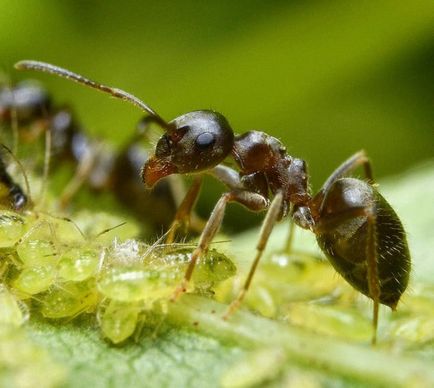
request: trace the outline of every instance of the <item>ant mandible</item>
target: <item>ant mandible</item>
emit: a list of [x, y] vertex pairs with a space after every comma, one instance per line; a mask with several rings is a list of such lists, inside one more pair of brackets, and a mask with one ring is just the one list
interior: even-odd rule
[[[175, 291], [174, 300], [186, 290], [197, 261], [206, 251], [221, 225], [228, 202], [236, 202], [255, 212], [266, 211], [256, 248], [257, 252], [243, 287], [237, 298], [231, 303], [225, 317], [227, 317], [238, 308], [250, 286], [254, 274], [275, 223], [285, 217], [290, 217], [295, 224], [314, 233], [320, 247], [336, 270], [356, 289], [373, 300], [373, 330], [372, 343], [376, 343], [379, 303], [383, 304], [395, 310], [398, 302], [408, 283], [411, 261], [404, 229], [396, 213], [374, 186], [371, 164], [364, 151], [357, 152], [338, 167], [326, 181], [318, 193], [313, 196], [309, 193], [306, 162], [288, 155], [286, 149], [279, 140], [263, 132], [250, 131], [240, 135], [235, 135], [226, 118], [219, 113], [207, 109], [187, 113], [167, 122], [145, 103], [125, 91], [100, 84], [68, 70], [46, 63], [34, 61], [21, 61], [14, 66], [21, 70], [35, 70], [54, 74], [88, 86], [134, 104], [147, 113], [149, 119], [163, 128], [165, 132], [156, 145], [155, 153], [144, 165], [142, 171], [143, 182], [147, 188], [152, 188], [159, 180], [172, 174], [198, 174], [177, 212], [168, 237], [169, 242], [173, 240], [175, 231], [182, 223], [187, 221], [198, 196], [203, 173], [211, 174], [229, 188], [217, 202], [200, 236], [198, 244], [193, 253], [182, 283]], [[364, 168], [367, 181], [346, 177], [360, 166]], [[238, 168], [233, 169], [222, 164], [229, 155], [233, 158]]]

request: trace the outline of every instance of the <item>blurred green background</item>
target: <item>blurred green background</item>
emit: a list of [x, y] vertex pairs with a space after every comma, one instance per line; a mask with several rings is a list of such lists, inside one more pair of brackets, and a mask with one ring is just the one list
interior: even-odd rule
[[[38, 59], [64, 66], [102, 82], [122, 88], [140, 97], [168, 120], [188, 111], [210, 107], [225, 114], [237, 133], [257, 128], [282, 139], [291, 154], [308, 161], [314, 191], [339, 163], [362, 147], [372, 156], [376, 177], [398, 173], [434, 155], [434, 0], [358, 1], [354, 0], [308, 1], [151, 1], [121, 2], [113, 0], [97, 1], [14, 1], [0, 0], [0, 68], [13, 79], [30, 77], [42, 80], [59, 102], [70, 102], [89, 132], [119, 143], [126, 139], [141, 115], [137, 109], [87, 89], [50, 76], [38, 74], [17, 74], [11, 67], [19, 59]], [[206, 214], [222, 191], [218, 184], [207, 184], [199, 210]], [[228, 223], [238, 221], [237, 228], [252, 223], [246, 211], [237, 206], [231, 206]]]

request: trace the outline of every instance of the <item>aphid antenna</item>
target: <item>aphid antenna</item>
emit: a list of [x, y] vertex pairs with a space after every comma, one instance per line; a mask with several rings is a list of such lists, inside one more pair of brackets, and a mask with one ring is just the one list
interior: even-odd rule
[[50, 229], [51, 232], [52, 230], [52, 228], [47, 220], [39, 220], [27, 230], [14, 245], [15, 245], [16, 248], [18, 246], [28, 239], [28, 237], [38, 229], [45, 225], [48, 225]]
[[39, 211], [39, 213], [55, 219], [68, 222], [72, 224], [83, 238], [84, 240], [88, 240], [87, 239], [84, 233], [75, 221], [74, 222], [71, 218], [59, 216], [54, 215], [48, 212], [43, 211]]
[[121, 227], [128, 223], [125, 221], [121, 223], [112, 227], [104, 229], [104, 230], [98, 233], [93, 237], [96, 238], [97, 238], [104, 234], [109, 232], [120, 227]]
[[149, 106], [138, 98], [131, 94], [121, 89], [110, 87], [89, 79], [81, 75], [58, 66], [43, 62], [30, 60], [24, 60], [16, 63], [14, 67], [18, 70], [27, 70], [38, 71], [53, 74], [58, 76], [100, 91], [109, 94], [114, 97], [128, 102], [137, 107], [152, 117], [154, 121], [167, 131], [171, 131], [171, 126]]
[[23, 165], [20, 161], [11, 150], [6, 145], [2, 144], [0, 144], [0, 145], [6, 152], [10, 154], [12, 158], [18, 166], [20, 169], [23, 176], [24, 181], [29, 204], [33, 203], [32, 199], [30, 186], [27, 174]]

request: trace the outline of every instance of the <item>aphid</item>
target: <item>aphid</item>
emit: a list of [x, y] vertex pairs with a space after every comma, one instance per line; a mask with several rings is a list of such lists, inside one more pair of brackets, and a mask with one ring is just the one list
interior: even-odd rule
[[[198, 195], [202, 174], [209, 173], [228, 186], [228, 191], [222, 194], [204, 228], [182, 281], [176, 290], [174, 298], [186, 291], [198, 259], [206, 253], [223, 220], [225, 209], [228, 202], [236, 202], [255, 212], [266, 211], [257, 246], [257, 253], [241, 292], [229, 307], [226, 318], [237, 309], [250, 286], [254, 274], [275, 223], [284, 217], [290, 217], [295, 224], [314, 233], [319, 245], [334, 267], [353, 287], [373, 300], [373, 332], [372, 343], [376, 341], [379, 303], [394, 309], [407, 286], [411, 264], [404, 228], [395, 212], [374, 186], [370, 160], [362, 150], [349, 158], [333, 172], [316, 195], [312, 196], [309, 191], [306, 161], [288, 155], [286, 149], [279, 140], [263, 132], [251, 131], [236, 136], [226, 118], [216, 111], [202, 110], [187, 113], [167, 122], [145, 103], [129, 93], [94, 82], [70, 71], [45, 63], [33, 61], [23, 61], [16, 64], [16, 69], [48, 72], [91, 87], [132, 103], [148, 114], [150, 119], [162, 127], [165, 132], [156, 145], [155, 154], [147, 160], [142, 169], [142, 178], [146, 188], [151, 188], [163, 178], [173, 174], [198, 174], [196, 180], [179, 208], [172, 226], [171, 237], [180, 224], [187, 222]], [[364, 169], [367, 181], [346, 177], [361, 165]], [[227, 157], [232, 157], [236, 165], [236, 170], [222, 164]]]
[[112, 300], [105, 304], [107, 305], [102, 304], [99, 309], [98, 314], [98, 319], [103, 335], [112, 341], [113, 343], [118, 344], [131, 336], [135, 332], [139, 317], [140, 309], [138, 303], [125, 303]]
[[[136, 302], [141, 301], [146, 306], [151, 307], [156, 301], [167, 301], [173, 293], [173, 289], [182, 279], [187, 267], [191, 261], [192, 254], [191, 249], [182, 245], [157, 245], [149, 246], [145, 244], [141, 244], [134, 240], [129, 240], [124, 243], [115, 245], [107, 251], [104, 260], [104, 265], [98, 277], [97, 284], [98, 289], [104, 297], [121, 302]], [[235, 265], [225, 256], [212, 249], [202, 257], [197, 266], [197, 270], [192, 279], [195, 289], [206, 293], [217, 284], [233, 276], [236, 270]]]
[[[104, 335], [114, 343], [121, 342], [133, 334], [140, 319], [144, 319], [148, 311], [156, 307], [163, 311], [167, 311], [167, 305], [176, 286], [180, 282], [191, 259], [192, 248], [181, 244], [162, 245], [157, 243], [151, 246], [132, 240], [128, 240], [122, 243], [115, 242], [111, 248], [106, 251], [103, 265], [97, 277], [97, 289], [106, 300], [99, 306], [98, 315], [98, 320]], [[234, 275], [236, 271], [235, 265], [225, 256], [212, 249], [201, 258], [190, 284], [191, 288], [203, 293], [213, 292], [213, 287]]]
[[0, 248], [13, 248], [18, 240], [21, 238], [25, 231], [26, 227], [24, 218], [14, 212], [10, 211], [2, 211], [0, 214]]
[[17, 327], [27, 320], [29, 315], [28, 310], [26, 305], [19, 300], [8, 289], [4, 284], [0, 283], [0, 326], [4, 325]]
[[70, 248], [60, 256], [58, 263], [58, 273], [61, 279], [68, 281], [83, 281], [94, 275], [98, 269], [100, 250], [89, 246], [87, 249], [83, 247], [79, 248]]
[[42, 315], [47, 318], [57, 319], [74, 317], [84, 312], [93, 311], [99, 299], [94, 283], [94, 279], [89, 279], [82, 282], [66, 282], [52, 287], [44, 293], [38, 296], [39, 309]]

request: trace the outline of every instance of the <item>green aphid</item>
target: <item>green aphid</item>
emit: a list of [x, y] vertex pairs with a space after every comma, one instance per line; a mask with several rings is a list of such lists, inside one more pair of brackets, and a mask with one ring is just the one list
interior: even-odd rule
[[58, 263], [58, 275], [63, 279], [67, 281], [82, 281], [87, 279], [94, 275], [97, 271], [99, 262], [100, 253], [99, 249], [84, 248], [80, 249], [76, 248], [72, 248], [62, 254]]
[[118, 301], [125, 302], [131, 302], [144, 301], [150, 304], [157, 300], [169, 297], [175, 286], [182, 278], [181, 274], [166, 270], [162, 268], [159, 270], [150, 270], [136, 265], [136, 266], [113, 268], [103, 271], [97, 283], [98, 289], [105, 297]]
[[95, 283], [91, 280], [83, 282], [68, 282], [51, 287], [47, 292], [39, 296], [38, 295], [39, 309], [42, 315], [48, 318], [58, 319], [61, 318], [74, 317], [84, 312], [93, 311], [98, 301], [98, 295], [95, 288]]
[[[143, 301], [147, 304], [151, 304], [158, 300], [167, 299], [172, 295], [175, 288], [181, 281], [191, 257], [192, 249], [184, 247], [155, 246], [153, 247], [140, 247], [137, 253], [138, 257], [134, 256], [130, 265], [126, 262], [115, 261], [112, 265], [102, 271], [97, 283], [99, 291], [106, 297], [115, 300], [125, 302], [132, 302]], [[200, 290], [209, 289], [218, 283], [234, 275], [236, 271], [235, 265], [224, 255], [214, 250], [210, 250], [207, 254], [203, 256], [197, 266], [191, 283]], [[107, 262], [112, 262], [109, 251]]]
[[25, 295], [33, 295], [45, 291], [50, 288], [54, 281], [55, 277], [54, 266], [46, 266], [24, 267], [18, 276], [12, 283], [13, 287]]
[[55, 249], [51, 241], [48, 240], [32, 239], [30, 240], [25, 240], [18, 244], [16, 248], [17, 253], [20, 259], [25, 267], [40, 266], [50, 266], [54, 264], [57, 258], [56, 256]]
[[[212, 288], [219, 283], [235, 275], [236, 273], [236, 266], [227, 256], [217, 250], [211, 249], [206, 254], [201, 257], [196, 266], [192, 279], [196, 288], [203, 290], [211, 289]], [[179, 261], [181, 257], [186, 265], [191, 261], [192, 250], [187, 248], [177, 248], [172, 253], [168, 253], [164, 256], [166, 260], [173, 260], [174, 262]]]
[[100, 311], [98, 313], [99, 322], [103, 335], [109, 339], [112, 342], [116, 344], [122, 342], [134, 333], [138, 321], [140, 310], [139, 306], [135, 303], [125, 303], [112, 300], [108, 304], [107, 306], [100, 307]]
[[7, 288], [4, 284], [0, 284], [0, 326], [3, 325], [13, 326], [15, 327], [19, 326], [28, 319], [29, 314], [26, 305], [15, 297]]
[[0, 248], [12, 248], [25, 232], [26, 226], [24, 218], [11, 211], [2, 210], [0, 213]]

